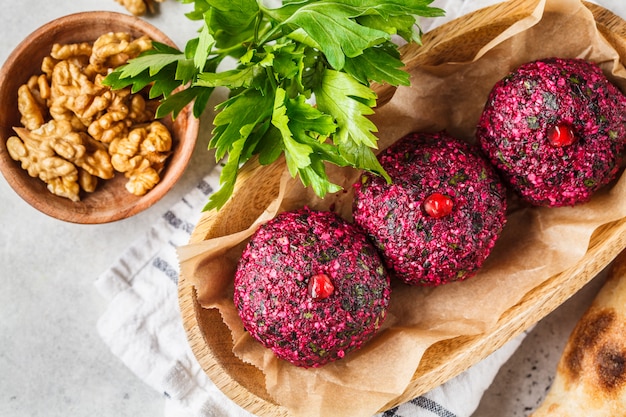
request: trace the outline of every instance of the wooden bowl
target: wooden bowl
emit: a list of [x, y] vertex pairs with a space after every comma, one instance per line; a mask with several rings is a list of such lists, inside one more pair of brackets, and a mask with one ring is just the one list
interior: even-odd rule
[[19, 44], [7, 59], [0, 72], [0, 170], [10, 185], [25, 201], [38, 210], [57, 219], [77, 223], [91, 224], [111, 222], [132, 216], [150, 207], [167, 193], [181, 176], [191, 156], [197, 137], [199, 122], [193, 115], [190, 108], [184, 109], [173, 123], [170, 118], [162, 120], [169, 128], [173, 138], [172, 152], [164, 169], [161, 173], [161, 181], [151, 190], [143, 196], [136, 196], [128, 192], [124, 186], [127, 181], [123, 174], [117, 173], [113, 179], [100, 182], [96, 191], [92, 193], [81, 193], [81, 201], [76, 202], [55, 195], [48, 191], [44, 182], [31, 176], [7, 153], [6, 140], [15, 134], [13, 128], [21, 125], [17, 102], [17, 90], [33, 75], [41, 73], [41, 64], [44, 57], [49, 56], [53, 43], [93, 42], [101, 35], [111, 32], [128, 32], [134, 37], [147, 35], [154, 40], [174, 46], [173, 41], [160, 31], [139, 18], [114, 12], [97, 11], [72, 14], [52, 21], [37, 29]]
[[[525, 295], [518, 304], [510, 307], [498, 320], [492, 331], [476, 336], [459, 337], [434, 344], [425, 353], [407, 389], [383, 407], [380, 411], [392, 408], [416, 397], [449, 380], [483, 359], [520, 333], [547, 315], [592, 279], [626, 247], [626, 218], [598, 228], [593, 235], [587, 252], [581, 260], [571, 268], [548, 279], [541, 285]], [[266, 389], [264, 376], [260, 370], [233, 355], [233, 343], [230, 331], [223, 321], [218, 310], [201, 308], [194, 288], [182, 274], [179, 281], [179, 300], [183, 321], [191, 348], [205, 372], [224, 393], [245, 409], [260, 416], [289, 416], [286, 408], [272, 399]], [[403, 60], [408, 67], [420, 65], [435, 65], [452, 60], [459, 61], [469, 60], [490, 40], [522, 17], [528, 16], [535, 6], [532, 1], [520, 2], [504, 2], [478, 11], [444, 25], [424, 35], [422, 47], [410, 46], [403, 50]], [[246, 166], [240, 177], [232, 199], [218, 212], [208, 212], [203, 214], [191, 237], [191, 243], [198, 242], [244, 230], [261, 214], [270, 200], [276, 197], [277, 183], [283, 170], [283, 166], [262, 166], [252, 163]], [[599, 6], [585, 3], [594, 15], [599, 29], [616, 47], [623, 61], [626, 56], [626, 22]], [[393, 88], [378, 85], [379, 104], [384, 104], [394, 93]]]

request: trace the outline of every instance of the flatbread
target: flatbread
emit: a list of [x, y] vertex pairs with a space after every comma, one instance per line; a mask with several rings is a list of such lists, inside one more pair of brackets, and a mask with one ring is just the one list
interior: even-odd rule
[[589, 308], [583, 315], [571, 334], [558, 364], [554, 381], [544, 401], [530, 417], [615, 417], [626, 416], [626, 250], [615, 259], [604, 284]]

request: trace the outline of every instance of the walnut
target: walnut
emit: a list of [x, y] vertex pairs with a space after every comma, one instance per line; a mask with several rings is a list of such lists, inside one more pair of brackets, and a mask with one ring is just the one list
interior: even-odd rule
[[120, 4], [126, 8], [132, 14], [137, 16], [141, 16], [147, 13], [155, 14], [156, 10], [154, 2], [162, 3], [165, 0], [115, 0]]
[[49, 86], [46, 77], [42, 75], [38, 76], [34, 75], [29, 78], [26, 84], [30, 91], [34, 99], [41, 108], [42, 110], [46, 110], [46, 94], [49, 94]]
[[114, 33], [112, 32], [101, 36], [94, 42], [93, 51], [89, 59], [90, 65], [98, 70], [104, 67], [104, 74], [107, 68], [114, 68], [126, 63], [128, 60], [138, 56], [142, 52], [151, 49], [152, 45], [150, 38], [145, 36], [132, 40], [130, 34], [122, 32]]
[[51, 116], [56, 120], [70, 120], [76, 130], [86, 130], [95, 115], [107, 107], [111, 99], [111, 93], [109, 89], [95, 83], [83, 72], [81, 67], [72, 61], [61, 61], [55, 65], [51, 75], [50, 92], [48, 103]]
[[168, 157], [172, 146], [172, 140], [171, 135], [167, 128], [160, 122], [153, 122], [146, 128], [147, 132], [145, 139], [141, 142], [140, 149], [140, 154], [150, 161], [151, 165], [156, 168], [160, 172], [164, 166], [166, 158]]
[[114, 176], [114, 172], [107, 149], [104, 145], [90, 137], [89, 135], [83, 132], [77, 132], [70, 129], [67, 122], [56, 122], [52, 121], [32, 132], [48, 142], [50, 147], [54, 150], [56, 154], [96, 177], [103, 179], [109, 179]]
[[[75, 161], [84, 157], [86, 152], [83, 139], [80, 135], [80, 133], [74, 132], [70, 132], [69, 134], [62, 136], [57, 136], [55, 135], [46, 137], [42, 137], [49, 142], [49, 146], [54, 150], [57, 155], [71, 162], [75, 163]], [[37, 131], [33, 131], [33, 133], [37, 133]]]
[[142, 0], [115, 0], [120, 4], [126, 8], [129, 12], [136, 16], [141, 16], [145, 14], [147, 10], [146, 3]]
[[73, 106], [73, 99], [68, 96], [61, 96], [52, 101], [48, 110], [53, 120], [60, 121], [67, 121], [76, 131], [81, 131], [85, 130], [84, 120], [82, 120], [73, 112], [68, 108]]
[[143, 96], [139, 95], [133, 95], [130, 101], [130, 110], [128, 116], [133, 122], [139, 124], [147, 122], [153, 119], [155, 115], [157, 106], [154, 106], [155, 100], [146, 100]]
[[113, 95], [110, 90], [103, 90], [101, 95], [81, 95], [74, 100], [74, 111], [81, 119], [90, 122], [95, 117], [102, 112], [108, 109], [112, 101]]
[[[51, 95], [51, 91], [50, 84], [46, 76], [42, 74], [36, 78], [37, 84], [36, 82], [36, 88], [39, 93], [39, 99], [43, 107]], [[31, 90], [35, 87], [33, 86]]]
[[148, 161], [144, 159], [139, 167], [128, 172], [124, 175], [130, 180], [126, 183], [125, 188], [131, 193], [138, 196], [144, 195], [156, 185], [160, 180], [159, 173], [154, 168], [150, 166]]
[[78, 158], [74, 161], [76, 165], [83, 169], [93, 176], [104, 179], [111, 179], [114, 175], [114, 170], [111, 162], [111, 158], [106, 147], [102, 144], [83, 133], [75, 133], [78, 135], [83, 135], [84, 144], [86, 152], [82, 157]]
[[89, 193], [93, 192], [97, 189], [98, 182], [97, 178], [85, 170], [80, 168], [78, 171], [78, 181], [80, 188]]
[[73, 131], [73, 127], [69, 121], [65, 120], [54, 120], [54, 119], [47, 122], [34, 131], [34, 133], [41, 137], [61, 136], [65, 136]]
[[48, 190], [57, 195], [71, 199], [73, 201], [79, 201], [78, 171], [72, 163], [58, 156], [46, 140], [24, 128], [14, 128], [18, 136], [12, 136], [7, 141], [7, 149], [11, 157], [15, 160], [20, 162], [23, 169], [27, 170], [30, 176], [39, 178], [47, 184]]
[[[137, 122], [130, 117], [131, 105], [133, 98], [129, 88], [112, 92], [112, 97], [110, 102], [105, 111], [100, 113], [98, 117], [89, 124], [88, 131], [91, 136], [101, 142], [106, 144], [110, 143], [116, 138], [122, 137], [127, 135], [129, 127]], [[154, 119], [154, 113], [151, 113], [150, 119]]]
[[128, 125], [125, 120], [119, 121], [114, 121], [112, 116], [112, 114], [107, 113], [95, 121], [89, 126], [88, 131], [92, 137], [101, 142], [107, 144], [111, 143], [114, 139], [125, 136], [128, 130]]
[[123, 172], [130, 179], [125, 188], [136, 195], [142, 195], [154, 187], [160, 179], [159, 175], [171, 150], [172, 143], [171, 134], [161, 122], [155, 121], [146, 126], [134, 128], [126, 137], [118, 138], [111, 142], [109, 149], [111, 156], [111, 162], [116, 171]]
[[20, 122], [21, 120], [22, 125], [31, 130], [40, 127], [44, 122], [44, 111], [34, 96], [29, 87], [25, 84], [18, 89], [18, 107], [22, 116]]
[[80, 183], [84, 185], [83, 190], [88, 191], [93, 191], [97, 182], [96, 178], [109, 179], [113, 177], [114, 171], [110, 161], [110, 157], [105, 147], [82, 132], [72, 132], [70, 123], [52, 121], [35, 130], [31, 131], [25, 128], [14, 128], [18, 136], [10, 137], [7, 143], [7, 148], [11, 157], [15, 160], [21, 162], [22, 168], [28, 171], [29, 175], [36, 177], [47, 183], [49, 190], [57, 195], [69, 198], [74, 201], [79, 201]]
[[57, 60], [67, 60], [74, 57], [81, 56], [89, 57], [92, 53], [92, 45], [87, 42], [82, 43], [72, 44], [54, 44], [51, 51], [50, 56]]
[[47, 78], [51, 78], [52, 74], [54, 68], [58, 62], [58, 60], [56, 60], [49, 56], [47, 56], [43, 58], [41, 68], [43, 75], [47, 76]]
[[92, 94], [96, 93], [98, 89], [90, 79], [82, 71], [82, 67], [69, 60], [64, 60], [57, 63], [52, 70], [51, 79], [51, 93], [53, 96], [67, 96], [76, 97], [82, 94]]
[[48, 190], [54, 194], [59, 196], [68, 198], [74, 201], [79, 201], [78, 194], [80, 190], [80, 187], [75, 178], [77, 176], [75, 175], [70, 176], [66, 176], [54, 178], [48, 181]]

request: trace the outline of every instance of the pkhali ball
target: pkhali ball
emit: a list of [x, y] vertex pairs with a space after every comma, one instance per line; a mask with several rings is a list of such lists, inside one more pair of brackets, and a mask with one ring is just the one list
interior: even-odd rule
[[238, 264], [234, 281], [234, 302], [245, 327], [252, 337], [274, 352], [277, 357], [302, 367], [317, 367], [342, 358], [349, 352], [359, 348], [375, 335], [385, 318], [390, 296], [390, 278], [375, 247], [362, 231], [333, 212], [304, 209], [280, 213], [272, 220], [260, 226], [247, 245]]
[[589, 201], [594, 193], [614, 179], [619, 169], [626, 138], [626, 98], [619, 89], [608, 80], [597, 64], [580, 59], [551, 58], [523, 64], [497, 83], [491, 91], [477, 127], [477, 138], [483, 150], [501, 173], [507, 184], [520, 195], [521, 199], [533, 205], [554, 207], [571, 206]]
[[431, 134], [414, 132], [399, 140], [379, 155], [380, 163], [392, 179], [390, 184], [381, 177], [366, 173], [355, 187], [353, 210], [354, 221], [366, 231], [381, 253], [387, 267], [393, 275], [410, 285], [435, 286], [466, 279], [476, 274], [490, 253], [505, 224], [506, 198], [505, 189], [493, 168], [476, 148], [443, 132]]

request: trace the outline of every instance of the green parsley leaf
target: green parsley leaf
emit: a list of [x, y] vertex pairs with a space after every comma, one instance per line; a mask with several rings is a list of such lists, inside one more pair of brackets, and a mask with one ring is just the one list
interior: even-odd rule
[[195, 99], [204, 89], [196, 87], [183, 90], [175, 94], [169, 95], [163, 99], [157, 110], [156, 117], [159, 118], [165, 117], [166, 115], [171, 114], [173, 118], [176, 118], [181, 110]]
[[[220, 176], [221, 188], [210, 197], [205, 210], [221, 208], [231, 197], [240, 166], [256, 155], [261, 164], [271, 164], [283, 154], [290, 173], [321, 197], [341, 189], [326, 176], [327, 163], [370, 171], [391, 180], [378, 161], [374, 152], [377, 148], [376, 127], [367, 116], [373, 114], [377, 97], [369, 85], [373, 82], [406, 85], [410, 82], [396, 45], [390, 41], [395, 34], [410, 42], [419, 42], [421, 35], [418, 18], [441, 16], [444, 10], [431, 7], [432, 0], [283, 0], [280, 7], [269, 7], [261, 0], [177, 0], [194, 6], [186, 17], [201, 24], [197, 37], [189, 40], [182, 51], [154, 41], [153, 48], [110, 73], [103, 82], [116, 90], [130, 86], [134, 92], [150, 87], [150, 97], [162, 97], [156, 117], [177, 116], [185, 106], [192, 104], [195, 118], [202, 115], [215, 88], [227, 88], [231, 95], [215, 107], [214, 129], [208, 145], [218, 160], [227, 158]], [[229, 63], [229, 68], [222, 69], [221, 63]]]
[[262, 69], [257, 66], [251, 66], [243, 69], [225, 71], [218, 73], [202, 73], [198, 75], [198, 79], [196, 85], [207, 87], [215, 87], [222, 86], [234, 89], [245, 87], [250, 87], [254, 82], [255, 78]]
[[318, 108], [323, 112], [334, 115], [339, 127], [336, 137], [337, 143], [353, 142], [358, 145], [362, 145], [376, 149], [377, 139], [372, 133], [377, 131], [376, 126], [365, 116], [375, 113], [372, 108], [375, 104], [376, 94], [368, 87], [360, 83], [348, 74], [330, 69], [325, 69], [322, 75], [322, 82], [314, 91]]
[[210, 210], [222, 207], [228, 200], [232, 194], [235, 184], [240, 163], [240, 159], [241, 153], [245, 144], [245, 138], [241, 138], [233, 143], [228, 156], [228, 161], [224, 166], [220, 174], [220, 182], [221, 188], [210, 196], [209, 200], [203, 210]]
[[311, 147], [307, 145], [294, 140], [293, 135], [289, 127], [289, 119], [285, 105], [285, 90], [278, 89], [275, 96], [275, 100], [272, 117], [272, 124], [280, 131], [284, 146], [287, 165], [292, 176], [295, 177], [299, 169], [306, 167], [311, 164], [311, 160], [309, 156], [313, 151]]
[[199, 41], [198, 46], [194, 55], [194, 64], [196, 68], [201, 72], [205, 67], [211, 50], [215, 44], [215, 40], [209, 31], [208, 26], [203, 26], [199, 36]]
[[399, 56], [397, 49], [391, 47], [389, 42], [366, 50], [365, 49], [364, 53], [356, 57], [347, 59], [344, 69], [346, 73], [350, 74], [362, 84], [368, 85], [371, 80], [381, 84], [387, 83], [394, 85], [410, 85], [409, 76], [407, 72], [401, 69], [404, 65]]
[[159, 53], [155, 54], [147, 54], [129, 61], [127, 65], [121, 67], [120, 75], [119, 79], [131, 78], [139, 75], [147, 69], [149, 70], [149, 75], [153, 76], [170, 64], [174, 63], [185, 57], [183, 54], [170, 54]]
[[270, 96], [253, 89], [249, 89], [233, 98], [228, 99], [219, 106], [221, 110], [216, 116], [214, 120], [215, 128], [213, 132], [213, 136], [209, 143], [209, 148], [216, 149], [216, 158], [219, 160], [229, 153], [234, 143], [240, 139], [246, 137], [245, 134], [250, 132], [252, 127], [263, 124], [264, 120], [270, 120], [272, 115], [274, 99]]
[[324, 2], [317, 2], [303, 7], [286, 20], [283, 25], [301, 28], [309, 37], [315, 41], [325, 55], [329, 63], [334, 69], [340, 70], [344, 67], [345, 57], [354, 57], [362, 54], [365, 49], [389, 39], [389, 33], [360, 25], [353, 19], [354, 9], [335, 3], [333, 8]]

